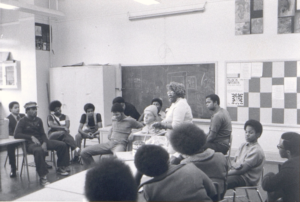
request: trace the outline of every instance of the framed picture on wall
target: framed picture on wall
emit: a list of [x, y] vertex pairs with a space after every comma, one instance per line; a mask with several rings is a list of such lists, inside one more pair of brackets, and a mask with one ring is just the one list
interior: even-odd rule
[[299, 6], [300, 2], [299, 0], [278, 0], [278, 34], [298, 33], [300, 33], [300, 4]]
[[263, 0], [235, 0], [235, 35], [239, 35], [258, 34], [262, 34], [263, 32]]

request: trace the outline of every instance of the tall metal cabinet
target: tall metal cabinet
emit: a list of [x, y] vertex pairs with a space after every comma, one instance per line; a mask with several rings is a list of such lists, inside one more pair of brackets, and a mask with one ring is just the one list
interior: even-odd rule
[[111, 125], [111, 111], [112, 101], [116, 96], [116, 66], [108, 65], [103, 66], [83, 66], [61, 67], [56, 67], [50, 68], [50, 101], [59, 100], [62, 104], [62, 113], [68, 115], [71, 123], [70, 126], [71, 135], [75, 136], [77, 134], [80, 118], [83, 113], [85, 113], [83, 108], [86, 103], [93, 103], [95, 106], [95, 112], [101, 113], [103, 126]]

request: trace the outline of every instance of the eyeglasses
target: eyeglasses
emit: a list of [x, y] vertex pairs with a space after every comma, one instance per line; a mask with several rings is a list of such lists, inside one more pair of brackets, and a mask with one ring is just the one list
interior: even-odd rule
[[277, 145], [277, 148], [280, 149], [284, 149], [281, 145]]

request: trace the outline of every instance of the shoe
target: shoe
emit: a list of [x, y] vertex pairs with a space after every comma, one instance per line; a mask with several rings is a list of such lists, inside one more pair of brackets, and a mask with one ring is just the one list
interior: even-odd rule
[[64, 171], [63, 167], [58, 167], [56, 172], [63, 176], [66, 176], [70, 174], [65, 170]]
[[70, 172], [71, 171], [69, 166], [66, 166], [62, 168], [67, 172]]
[[80, 159], [79, 156], [74, 156], [74, 158], [70, 161], [75, 164], [76, 163], [80, 163]]
[[52, 169], [52, 165], [50, 165], [46, 162], [45, 162], [47, 166], [47, 169]]
[[15, 178], [16, 176], [16, 169], [11, 169], [10, 176], [10, 178]]
[[50, 184], [51, 183], [47, 180], [46, 175], [45, 177], [41, 177], [40, 180], [40, 185], [44, 187], [45, 186]]

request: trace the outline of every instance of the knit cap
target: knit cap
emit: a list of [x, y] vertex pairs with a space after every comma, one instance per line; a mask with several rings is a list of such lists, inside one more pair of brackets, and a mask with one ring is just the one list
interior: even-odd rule
[[150, 105], [144, 109], [144, 112], [148, 111], [152, 113], [155, 117], [157, 120], [158, 116], [158, 111], [157, 107], [153, 105]]

